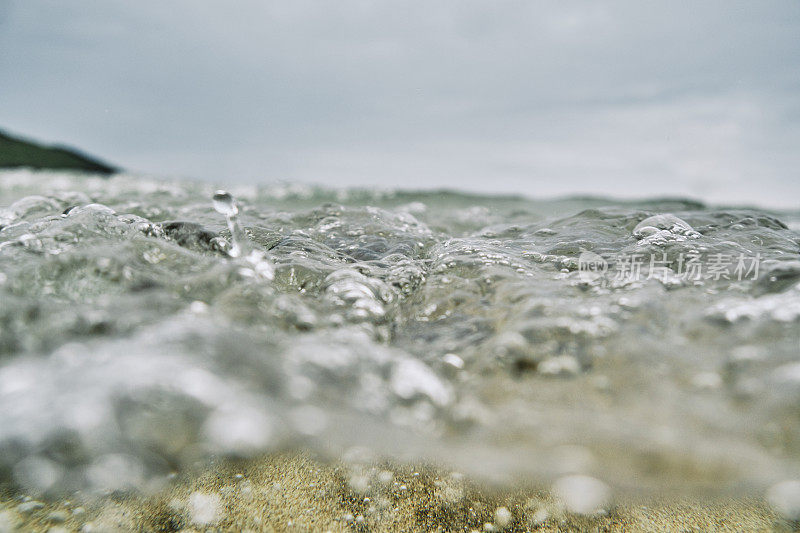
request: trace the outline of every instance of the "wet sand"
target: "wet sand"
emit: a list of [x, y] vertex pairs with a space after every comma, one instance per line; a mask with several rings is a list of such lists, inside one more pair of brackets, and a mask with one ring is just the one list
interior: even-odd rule
[[116, 493], [93, 501], [33, 499], [6, 489], [0, 501], [0, 531], [103, 531], [531, 531], [678, 531], [793, 531], [796, 525], [784, 521], [759, 500], [679, 501], [645, 501], [610, 505], [604, 513], [591, 517], [570, 514], [549, 492], [532, 489], [516, 490], [490, 488], [464, 479], [462, 475], [431, 467], [394, 466], [387, 464], [354, 465], [327, 464], [304, 454], [284, 454], [240, 462], [222, 462], [194, 475], [186, 475], [148, 496]]

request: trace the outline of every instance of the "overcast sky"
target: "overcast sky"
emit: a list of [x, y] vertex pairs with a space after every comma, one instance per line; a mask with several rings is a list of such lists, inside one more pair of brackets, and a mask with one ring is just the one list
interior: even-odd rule
[[544, 196], [568, 193], [599, 193], [625, 196], [686, 195], [713, 200], [800, 207], [800, 0], [661, 2], [404, 1], [124, 0], [0, 0], [0, 128], [40, 139], [71, 144], [127, 168], [161, 176], [196, 177], [222, 183], [298, 181], [340, 186], [363, 185], [418, 188], [443, 187]]

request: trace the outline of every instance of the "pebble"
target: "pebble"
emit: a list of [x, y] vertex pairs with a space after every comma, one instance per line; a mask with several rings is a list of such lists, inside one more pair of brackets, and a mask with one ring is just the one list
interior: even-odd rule
[[37, 501], [33, 500], [26, 502], [22, 503], [17, 506], [17, 511], [24, 514], [30, 513], [43, 508], [44, 504]]
[[47, 520], [51, 522], [58, 523], [62, 523], [69, 519], [69, 515], [66, 511], [60, 510], [51, 512], [47, 517]]

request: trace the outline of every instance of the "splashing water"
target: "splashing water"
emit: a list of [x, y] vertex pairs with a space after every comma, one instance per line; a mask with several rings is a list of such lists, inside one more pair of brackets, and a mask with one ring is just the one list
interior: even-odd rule
[[229, 231], [231, 235], [231, 242], [228, 253], [231, 257], [239, 257], [251, 250], [245, 233], [238, 221], [237, 217], [239, 210], [234, 198], [227, 191], [217, 190], [213, 196], [213, 204], [216, 211], [225, 216]]
[[[339, 458], [356, 448], [416, 460], [442, 460], [461, 470], [510, 483], [522, 478], [551, 481], [575, 512], [590, 512], [607, 501], [611, 490], [697, 486], [723, 490], [740, 486], [767, 492], [776, 504], [794, 513], [800, 465], [800, 361], [800, 213], [709, 207], [681, 199], [632, 202], [585, 199], [546, 201], [439, 193], [343, 191], [296, 187], [266, 187], [234, 196], [193, 183], [160, 183], [122, 175], [106, 181], [78, 174], [2, 172], [0, 185], [0, 477], [33, 493], [150, 487], [170, 473], [213, 456], [248, 456], [300, 444]], [[196, 523], [213, 523], [218, 503], [199, 493], [192, 499]], [[604, 266], [583, 276], [581, 256]], [[507, 511], [498, 508], [497, 521], [507, 520]]]

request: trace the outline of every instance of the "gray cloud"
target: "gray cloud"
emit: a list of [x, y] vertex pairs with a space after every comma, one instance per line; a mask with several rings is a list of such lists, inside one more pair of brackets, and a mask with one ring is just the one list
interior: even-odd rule
[[68, 4], [59, 1], [15, 0], [0, 34], [0, 124], [31, 135], [71, 142], [128, 167], [154, 173], [244, 182], [284, 179], [346, 185], [444, 186], [541, 195], [584, 192], [630, 195], [689, 194], [720, 200], [791, 204], [800, 191], [800, 90], [800, 4], [794, 1], [677, 3], [673, 2], [486, 2], [242, 1], [229, 4], [192, 0], [170, 2], [102, 0]]

